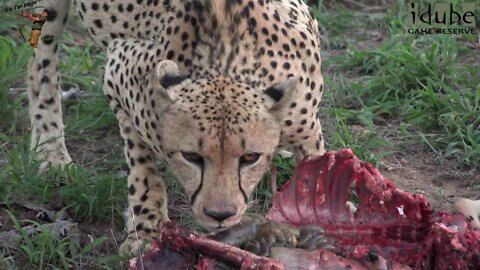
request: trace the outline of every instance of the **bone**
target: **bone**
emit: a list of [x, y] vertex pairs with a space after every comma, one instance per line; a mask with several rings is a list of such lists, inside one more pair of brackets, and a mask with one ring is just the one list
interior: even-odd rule
[[240, 269], [250, 269], [279, 270], [284, 269], [284, 265], [281, 261], [264, 257], [260, 257], [248, 252], [235, 247], [224, 244], [189, 232], [183, 229], [175, 223], [168, 223], [164, 225], [162, 233], [162, 241], [165, 245], [178, 251], [183, 250], [193, 250], [197, 253], [201, 250], [203, 254], [213, 256], [220, 256], [225, 260], [232, 263], [237, 266], [240, 266]]

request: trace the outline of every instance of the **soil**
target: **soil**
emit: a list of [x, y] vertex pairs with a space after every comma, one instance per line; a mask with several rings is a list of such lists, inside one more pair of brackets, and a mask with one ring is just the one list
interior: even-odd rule
[[453, 161], [446, 161], [441, 164], [431, 155], [427, 153], [412, 153], [397, 154], [384, 158], [381, 162], [383, 165], [380, 169], [383, 175], [389, 178], [401, 189], [425, 195], [432, 208], [438, 211], [453, 212], [452, 204], [459, 198], [463, 197], [476, 200], [480, 198], [480, 176], [477, 170], [462, 170], [457, 168]]

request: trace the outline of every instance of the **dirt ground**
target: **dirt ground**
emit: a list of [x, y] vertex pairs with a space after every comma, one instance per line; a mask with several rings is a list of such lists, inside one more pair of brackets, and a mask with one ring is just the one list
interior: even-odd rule
[[430, 155], [426, 153], [408, 153], [398, 154], [387, 157], [381, 161], [381, 171], [383, 175], [389, 178], [401, 189], [408, 191], [424, 194], [433, 209], [439, 211], [453, 211], [452, 204], [457, 199], [461, 197], [472, 199], [480, 199], [480, 191], [478, 188], [480, 184], [480, 175], [474, 170], [466, 170], [456, 169], [453, 162], [445, 162], [441, 164]]

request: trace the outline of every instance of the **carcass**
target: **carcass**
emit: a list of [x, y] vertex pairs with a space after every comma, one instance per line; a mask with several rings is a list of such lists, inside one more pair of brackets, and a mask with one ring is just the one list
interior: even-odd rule
[[[236, 247], [189, 232], [172, 223], [165, 224], [162, 231], [162, 239], [154, 244], [150, 252], [144, 256], [130, 261], [131, 269], [323, 269], [480, 269], [480, 230], [474, 228], [464, 215], [433, 211], [422, 194], [415, 194], [398, 189], [391, 180], [381, 175], [379, 171], [367, 162], [360, 161], [349, 148], [337, 152], [333, 151], [318, 157], [303, 161], [299, 164], [292, 179], [286, 183], [274, 197], [273, 204], [266, 217], [269, 221], [287, 225], [300, 230], [306, 226], [320, 226], [333, 241], [312, 250], [300, 249], [296, 247], [284, 247], [272, 246], [268, 253], [271, 258], [259, 256]], [[262, 224], [249, 224], [242, 234], [255, 238]], [[352, 211], [351, 201], [356, 201], [356, 210]], [[352, 198], [352, 189], [357, 196]]]

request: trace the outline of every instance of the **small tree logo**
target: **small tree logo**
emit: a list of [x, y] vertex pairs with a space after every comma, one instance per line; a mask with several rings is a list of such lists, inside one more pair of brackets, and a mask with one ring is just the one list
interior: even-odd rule
[[33, 21], [31, 34], [30, 35], [29, 40], [31, 47], [36, 48], [38, 47], [38, 44], [41, 33], [41, 30], [44, 24], [48, 19], [48, 14], [49, 16], [48, 10], [44, 10], [43, 13], [34, 15], [34, 14], [27, 13], [23, 13], [19, 14], [19, 15], [24, 17], [32, 21]]
[[440, 3], [432, 4], [430, 3], [426, 6], [422, 6], [418, 3], [410, 2], [408, 5], [408, 18], [407, 25], [409, 26], [408, 33], [413, 34], [476, 34], [475, 11], [475, 3], [464, 3], [460, 4], [448, 3]]

